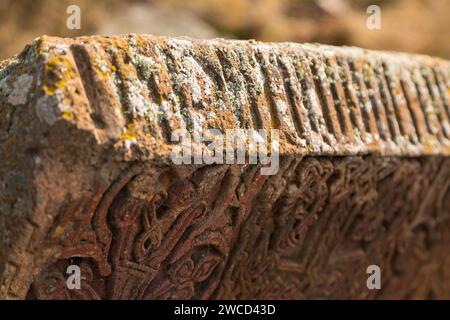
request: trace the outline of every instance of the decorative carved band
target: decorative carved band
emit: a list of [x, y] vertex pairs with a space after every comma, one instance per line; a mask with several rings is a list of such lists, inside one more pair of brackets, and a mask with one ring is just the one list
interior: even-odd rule
[[[228, 299], [335, 298], [403, 298], [450, 297], [450, 254], [447, 247], [450, 237], [450, 160], [441, 157], [413, 158], [346, 157], [306, 157], [302, 159], [283, 157], [278, 175], [261, 177], [257, 166], [231, 166], [227, 165], [146, 170], [121, 177], [102, 197], [100, 192], [70, 204], [62, 212], [53, 233], [58, 235], [63, 247], [59, 258], [41, 272], [29, 291], [28, 298], [51, 299], [187, 299], [224, 298]], [[366, 288], [366, 267], [372, 264], [380, 265], [382, 272], [382, 290], [371, 291]], [[66, 267], [71, 264], [79, 264], [82, 274], [82, 290], [69, 290], [66, 286]]]

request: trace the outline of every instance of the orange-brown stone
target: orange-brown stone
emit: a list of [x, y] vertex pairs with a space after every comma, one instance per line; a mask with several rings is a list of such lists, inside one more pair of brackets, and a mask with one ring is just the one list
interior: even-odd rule
[[[316, 45], [124, 35], [115, 37], [87, 37], [64, 39], [44, 36], [31, 43], [19, 55], [0, 64], [0, 299], [113, 299], [224, 298], [228, 299], [373, 298], [450, 298], [450, 253], [447, 247], [450, 239], [450, 62], [425, 56]], [[276, 175], [261, 175], [260, 164], [219, 164], [175, 165], [169, 156], [175, 145], [169, 137], [179, 128], [192, 132], [214, 128], [223, 132], [228, 129], [279, 129], [280, 165]], [[383, 273], [381, 290], [369, 290], [366, 285], [368, 265], [378, 265]], [[83, 274], [82, 287], [73, 291], [66, 287], [68, 265], [79, 265]]]

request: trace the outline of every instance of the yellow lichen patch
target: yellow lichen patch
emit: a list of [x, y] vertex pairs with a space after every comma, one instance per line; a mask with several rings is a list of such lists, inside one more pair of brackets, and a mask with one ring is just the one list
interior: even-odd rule
[[58, 89], [62, 89], [66, 84], [67, 80], [73, 78], [76, 74], [73, 66], [71, 62], [67, 57], [63, 56], [56, 56], [45, 62], [44, 69], [43, 88], [46, 95], [51, 96], [55, 94]]
[[130, 140], [137, 138], [136, 128], [134, 123], [132, 122], [127, 125], [126, 130], [121, 136], [120, 139], [121, 140], [123, 141]]
[[423, 140], [423, 144], [422, 142], [424, 152], [427, 154], [433, 154], [437, 151], [435, 150], [439, 150], [440, 145], [439, 141], [435, 137], [431, 135], [427, 135]]
[[155, 102], [158, 106], [162, 106], [161, 105], [165, 100], [163, 96], [162, 95], [158, 95], [160, 96], [155, 100]]
[[65, 120], [69, 120], [67, 121], [73, 120], [73, 114], [71, 112], [67, 111], [63, 111], [62, 116]]

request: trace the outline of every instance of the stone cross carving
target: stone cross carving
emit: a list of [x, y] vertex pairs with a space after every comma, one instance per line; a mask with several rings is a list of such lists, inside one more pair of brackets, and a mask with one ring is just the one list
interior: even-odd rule
[[[0, 298], [19, 299], [218, 299], [387, 298], [450, 298], [450, 106], [450, 62], [438, 58], [323, 45], [178, 38], [127, 35], [114, 37], [86, 37], [67, 39], [42, 36], [26, 47], [19, 55], [0, 64]], [[260, 164], [208, 164], [175, 165], [169, 158], [174, 145], [170, 135], [180, 128], [192, 132], [211, 128], [223, 131], [230, 129], [279, 129], [279, 169], [275, 175], [261, 175]], [[68, 266], [78, 265], [82, 285], [73, 291], [67, 287]], [[378, 266], [382, 276], [380, 290], [366, 287], [370, 265]]]

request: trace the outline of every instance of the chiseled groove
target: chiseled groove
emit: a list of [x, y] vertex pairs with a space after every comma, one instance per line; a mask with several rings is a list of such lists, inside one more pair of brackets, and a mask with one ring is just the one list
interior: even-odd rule
[[[139, 83], [139, 87], [135, 88], [146, 103], [146, 105], [151, 98], [148, 94], [149, 93], [148, 86], [148, 82], [143, 82], [137, 69], [135, 65], [129, 61], [125, 57], [125, 61], [122, 61], [123, 63], [116, 66], [117, 70], [123, 70], [119, 72], [122, 85], [127, 84], [127, 85], [123, 86], [123, 96], [130, 100], [130, 91], [127, 87], [128, 83], [136, 87], [136, 83]], [[165, 135], [164, 129], [160, 125], [157, 120], [157, 110], [153, 110], [153, 116], [155, 117], [150, 118], [146, 116], [147, 121], [147, 125], [145, 129], [150, 131], [152, 135], [158, 138], [163, 138]], [[128, 100], [126, 105], [131, 107], [132, 103]], [[128, 52], [129, 56], [133, 56], [134, 52]], [[121, 66], [129, 68], [125, 71]], [[143, 88], [148, 90], [142, 90]], [[131, 112], [128, 109], [127, 112]]]
[[[308, 61], [305, 56], [301, 56], [300, 59], [302, 67], [304, 74], [302, 81], [302, 86], [303, 92], [307, 102], [307, 107], [311, 123], [316, 132], [319, 133], [323, 140], [330, 144], [329, 132], [325, 122], [322, 109], [320, 105], [320, 101], [317, 92], [314, 81], [314, 75], [311, 70]], [[316, 101], [312, 101], [313, 98]]]
[[279, 128], [280, 123], [279, 123], [277, 118], [273, 112], [272, 102], [270, 99], [270, 95], [268, 92], [268, 82], [264, 73], [264, 71], [258, 59], [259, 52], [255, 48], [252, 47], [250, 54], [244, 54], [244, 62], [243, 64], [247, 63], [246, 67], [250, 69], [252, 73], [253, 77], [251, 77], [253, 83], [255, 83], [258, 88], [258, 92], [249, 87], [250, 92], [254, 92], [255, 102], [252, 106], [254, 107], [255, 114], [257, 114], [262, 124], [261, 128], [267, 129], [268, 128]]
[[294, 125], [294, 127], [299, 137], [304, 139], [306, 138], [305, 134], [306, 124], [303, 120], [301, 114], [300, 107], [298, 103], [297, 90], [292, 89], [297, 82], [296, 79], [293, 79], [296, 75], [291, 73], [288, 65], [290, 60], [286, 59], [282, 59], [281, 56], [278, 56], [278, 67], [280, 71], [281, 75], [281, 80], [283, 83], [284, 90], [286, 97], [286, 99]]
[[282, 121], [279, 116], [277, 108], [273, 97], [271, 87], [270, 89], [272, 79], [270, 70], [268, 65], [269, 61], [265, 61], [263, 55], [260, 51], [256, 51], [255, 56], [257, 64], [261, 71], [264, 76], [263, 94], [269, 110], [271, 122], [271, 128], [279, 129], [282, 125]]
[[401, 90], [399, 80], [397, 84], [399, 87], [395, 88], [395, 84], [394, 79], [391, 75], [389, 70], [389, 66], [384, 62], [382, 64], [383, 69], [383, 73], [385, 77], [389, 92], [392, 98], [393, 104], [396, 111], [398, 121], [401, 133], [404, 137], [405, 135], [409, 138], [410, 142], [414, 143], [418, 141], [417, 135], [415, 131], [411, 130], [411, 125], [412, 121], [411, 116], [405, 105], [404, 98], [405, 97], [397, 93]]
[[325, 121], [328, 130], [335, 138], [338, 141], [342, 140], [340, 127], [339, 127], [333, 101], [330, 98], [331, 94], [327, 83], [324, 74], [322, 61], [316, 57], [310, 57], [312, 60], [312, 68], [314, 82], [316, 93], [320, 101], [320, 105], [322, 109], [322, 115]]
[[127, 90], [125, 86], [125, 82], [123, 77], [123, 73], [121, 65], [118, 61], [119, 57], [121, 56], [115, 53], [112, 53], [110, 57], [111, 64], [115, 67], [117, 71], [116, 74], [117, 79], [114, 79], [118, 89], [118, 93], [120, 105], [120, 107], [127, 120], [127, 122], [129, 122], [131, 118], [131, 116], [126, 106], [127, 106], [126, 96]]
[[153, 73], [152, 74], [148, 79], [145, 78], [139, 68], [136, 68], [136, 70], [139, 80], [145, 84], [148, 90], [149, 94], [149, 98], [153, 101], [158, 101], [161, 97], [161, 93], [159, 92], [159, 88], [155, 80]]
[[278, 113], [282, 120], [282, 124], [286, 123], [288, 135], [293, 144], [298, 144], [303, 137], [302, 130], [300, 127], [299, 116], [292, 100], [292, 94], [287, 87], [285, 78], [286, 74], [284, 68], [280, 66], [280, 59], [283, 54], [277, 51], [276, 53], [271, 56], [269, 54], [269, 61], [272, 67], [272, 75], [271, 79], [274, 80], [272, 83], [271, 89], [275, 90], [273, 95], [276, 100], [274, 100]]
[[375, 117], [377, 126], [380, 133], [380, 138], [383, 140], [391, 140], [391, 135], [386, 114], [385, 109], [381, 102], [381, 98], [380, 94], [379, 89], [376, 82], [374, 69], [371, 63], [369, 61], [363, 68], [365, 85], [368, 90], [369, 99], [372, 105], [372, 109]]
[[304, 105], [307, 101], [303, 93], [302, 80], [304, 76], [299, 74], [298, 65], [299, 61], [297, 56], [294, 56], [284, 60], [286, 70], [290, 75], [289, 79], [290, 83], [289, 89], [293, 95], [292, 97], [292, 101], [301, 121], [300, 130], [302, 130], [304, 138], [306, 139], [306, 143], [311, 143], [316, 140], [318, 141], [323, 139], [318, 131], [318, 126], [314, 130], [308, 111], [308, 107]]
[[203, 54], [197, 54], [197, 52], [192, 56], [197, 62], [202, 69], [206, 76], [209, 77], [215, 88], [212, 91], [212, 97], [205, 97], [206, 99], [210, 99], [214, 106], [216, 102], [224, 98], [226, 99], [221, 101], [226, 105], [230, 106], [231, 111], [230, 113], [235, 123], [234, 127], [240, 127], [240, 125], [244, 120], [243, 116], [243, 112], [244, 112], [242, 108], [236, 109], [234, 107], [229, 100], [228, 94], [227, 85], [223, 76], [222, 66], [218, 57], [215, 52], [211, 50], [209, 46], [204, 46], [201, 51], [209, 53], [207, 55]]
[[[433, 67], [433, 72], [435, 83], [438, 89], [439, 93], [447, 114], [447, 117], [450, 118], [450, 106], [448, 98], [447, 92], [449, 92], [450, 88], [448, 88], [447, 83], [444, 79], [444, 78], [439, 71], [434, 68]], [[445, 83], [447, 87], [443, 88], [443, 86]]]
[[[149, 90], [152, 94], [155, 100], [159, 102], [162, 106], [163, 100], [168, 100], [171, 93], [173, 93], [173, 89], [172, 85], [164, 86], [160, 86], [159, 82], [166, 78], [170, 82], [170, 75], [168, 71], [168, 67], [161, 53], [156, 51], [156, 47], [155, 46], [151, 53], [151, 57], [156, 61], [154, 62], [161, 66], [157, 75], [153, 71], [149, 80]], [[161, 132], [167, 143], [171, 143], [171, 134], [177, 129], [181, 128], [185, 123], [181, 124], [181, 120], [174, 116], [175, 115], [175, 111], [172, 103], [167, 103], [167, 107], [171, 109], [171, 119], [168, 119], [167, 112], [161, 115], [162, 120], [160, 126]], [[175, 127], [171, 122], [176, 122]], [[156, 77], [158, 77], [158, 82], [156, 78]]]
[[420, 141], [422, 141], [427, 133], [426, 130], [429, 129], [426, 124], [424, 110], [420, 107], [418, 98], [418, 94], [415, 89], [411, 80], [410, 70], [405, 68], [401, 80], [401, 87], [407, 103], [408, 108], [412, 117], [413, 122], [415, 129]]
[[342, 80], [339, 75], [339, 70], [340, 66], [338, 66], [335, 57], [328, 57], [325, 63], [332, 73], [332, 81], [330, 81], [330, 88], [337, 113], [343, 136], [351, 143], [354, 143], [355, 139], [351, 121], [349, 109], [346, 103], [346, 99], [343, 85]]
[[387, 120], [391, 136], [394, 141], [403, 135], [400, 128], [399, 121], [396, 110], [394, 106], [393, 98], [391, 95], [381, 63], [378, 60], [377, 65], [374, 69], [375, 76], [378, 83], [378, 87], [382, 104], [384, 107]]
[[[109, 113], [110, 105], [102, 106], [101, 102], [104, 101], [103, 97], [111, 94], [103, 81], [99, 81], [95, 76], [97, 72], [94, 69], [93, 62], [93, 58], [90, 53], [92, 49], [88, 44], [84, 43], [83, 45], [79, 44], [71, 45], [70, 49], [76, 65], [87, 100], [91, 109], [91, 118], [94, 124], [98, 129], [102, 129], [106, 126], [111, 126], [109, 118], [114, 117]], [[126, 104], [122, 99], [123, 95], [119, 93], [121, 107]], [[107, 54], [103, 55], [107, 58]]]
[[303, 68], [305, 72], [305, 78], [304, 76], [306, 92], [306, 97], [308, 101], [310, 116], [317, 119], [318, 127], [318, 131], [322, 137], [323, 140], [330, 144], [332, 143], [328, 126], [327, 126], [325, 118], [323, 114], [323, 109], [320, 102], [320, 98], [318, 94], [316, 84], [314, 80], [314, 74], [310, 67], [310, 63], [307, 57], [303, 56], [301, 59]]
[[285, 87], [282, 70], [279, 66], [278, 61], [281, 55], [278, 51], [265, 53], [260, 51], [258, 55], [259, 60], [265, 80], [265, 89], [266, 97], [269, 102], [273, 118], [278, 120], [277, 121], [276, 125], [283, 130], [285, 137], [294, 145], [298, 143], [302, 136], [296, 127], [300, 124], [295, 120], [294, 115]]
[[450, 128], [449, 123], [450, 119], [448, 118], [446, 110], [444, 105], [440, 98], [439, 89], [434, 84], [433, 86], [434, 78], [432, 75], [432, 71], [429, 69], [421, 69], [421, 76], [425, 81], [426, 87], [430, 96], [432, 100], [433, 106], [437, 111], [438, 118], [443, 132], [446, 138], [449, 139], [450, 137]]
[[[252, 93], [255, 98], [253, 104], [252, 104], [254, 112], [258, 119], [261, 119], [261, 128], [265, 129], [270, 128], [274, 128], [272, 116], [270, 107], [268, 104], [266, 92], [266, 80], [261, 66], [258, 61], [257, 57], [257, 53], [253, 47], [249, 55], [245, 54], [242, 55], [243, 59], [243, 65], [251, 71], [253, 75], [248, 78], [250, 80], [248, 88], [249, 92]], [[252, 86], [252, 82], [258, 89], [256, 92]]]
[[[95, 88], [94, 81], [92, 71], [91, 61], [85, 47], [79, 44], [70, 45], [70, 49], [83, 87], [84, 92], [91, 110], [95, 111], [96, 109], [97, 101], [93, 95], [91, 91]], [[92, 72], [86, 72], [90, 70]]]
[[[136, 73], [140, 82], [143, 82], [148, 90], [148, 98], [154, 103], [159, 105], [158, 101], [161, 101], [163, 96], [160, 91], [160, 89], [153, 73], [153, 71], [151, 75], [147, 80], [141, 73], [139, 69], [140, 68], [136, 68]], [[170, 143], [171, 139], [171, 133], [173, 132], [173, 128], [171, 128], [169, 121], [165, 117], [160, 121], [156, 120], [156, 123], [159, 128], [161, 137], [163, 138], [166, 143]], [[119, 66], [114, 65], [117, 69]], [[114, 59], [115, 63], [117, 61]], [[123, 83], [123, 81], [120, 82]]]
[[361, 63], [351, 58], [349, 61], [350, 70], [352, 71], [352, 79], [355, 86], [357, 90], [357, 94], [360, 108], [362, 109], [363, 121], [366, 127], [366, 131], [368, 131], [372, 136], [372, 140], [378, 140], [379, 134], [371, 103], [369, 100], [367, 93], [367, 89], [364, 83]]
[[187, 130], [193, 130], [193, 121], [191, 113], [191, 109], [192, 105], [189, 104], [190, 98], [188, 98], [188, 92], [186, 92], [186, 88], [181, 87], [178, 85], [174, 85], [174, 76], [178, 77], [180, 73], [176, 64], [176, 60], [171, 52], [171, 50], [168, 46], [163, 48], [162, 48], [165, 64], [170, 75], [169, 80], [171, 88], [175, 95], [182, 98], [179, 104], [180, 111], [182, 110], [185, 112], [180, 112], [185, 124]]
[[337, 111], [335, 102], [331, 87], [333, 82], [334, 82], [331, 68], [327, 62], [327, 59], [323, 55], [319, 55], [317, 58], [320, 65], [319, 70], [319, 77], [323, 91], [325, 95], [325, 100], [327, 103], [335, 134], [338, 141], [345, 141], [343, 130], [344, 122], [342, 118], [343, 114], [339, 114]]
[[260, 57], [264, 63], [262, 64], [268, 89], [266, 92], [269, 96], [275, 117], [278, 119], [280, 128], [282, 128], [285, 134], [285, 137], [294, 145], [298, 143], [302, 136], [296, 126], [300, 125], [296, 120], [287, 94], [282, 71], [278, 63], [281, 53], [276, 51], [274, 52], [270, 52], [266, 57], [261, 53]]
[[116, 81], [119, 91], [118, 93], [121, 106], [123, 112], [126, 116], [128, 121], [129, 120], [131, 119], [131, 114], [130, 116], [129, 110], [126, 109], [127, 104], [128, 104], [126, 100], [127, 90], [125, 86], [125, 80], [123, 76], [125, 73], [123, 69], [122, 71], [122, 67], [123, 61], [119, 62], [119, 60], [122, 57], [115, 52], [111, 54], [111, 61], [112, 65], [116, 68], [117, 72], [116, 74], [118, 79], [118, 81]]
[[362, 141], [367, 141], [366, 130], [363, 122], [363, 118], [359, 106], [358, 98], [355, 91], [353, 84], [351, 71], [346, 58], [342, 56], [336, 56], [337, 64], [342, 70], [344, 92], [347, 106], [349, 107], [350, 113], [350, 118], [353, 126], [353, 130], [358, 136], [358, 132]]
[[430, 134], [438, 136], [441, 141], [443, 135], [442, 128], [439, 123], [438, 116], [435, 111], [432, 101], [422, 78], [418, 71], [417, 67], [415, 67], [411, 70], [412, 76], [411, 78], [418, 96], [420, 105], [424, 113], [427, 126], [428, 130]]
[[294, 66], [295, 73], [299, 82], [301, 96], [304, 107], [304, 111], [310, 124], [311, 129], [318, 134], [320, 134], [320, 130], [318, 121], [311, 112], [312, 107], [311, 102], [308, 97], [307, 92], [310, 88], [310, 78], [308, 82], [307, 75], [302, 73], [300, 69], [304, 69], [298, 65], [303, 66], [303, 61], [297, 56], [297, 60]]
[[239, 51], [237, 52], [239, 59], [239, 65], [245, 66], [245, 70], [239, 70], [243, 77], [246, 89], [246, 93], [247, 97], [250, 97], [249, 102], [250, 100], [250, 113], [253, 123], [254, 129], [266, 129], [264, 118], [259, 109], [259, 103], [261, 99], [255, 89], [257, 85], [255, 81], [250, 73], [251, 67], [249, 63], [247, 63], [246, 58], [248, 58], [244, 52]]
[[[222, 74], [224, 81], [224, 85], [228, 93], [232, 92], [231, 93], [234, 98], [231, 99], [230, 103], [234, 109], [239, 107], [242, 108], [240, 113], [241, 117], [240, 119], [242, 127], [248, 129], [252, 128], [256, 128], [251, 114], [251, 110], [247, 109], [247, 104], [241, 104], [241, 101], [237, 102], [237, 98], [245, 94], [245, 99], [248, 103], [248, 98], [246, 94], [245, 85], [245, 81], [241, 73], [237, 71], [233, 64], [230, 58], [223, 50], [217, 49], [215, 52], [219, 63], [222, 70]], [[224, 72], [224, 70], [228, 70], [228, 72]]]

